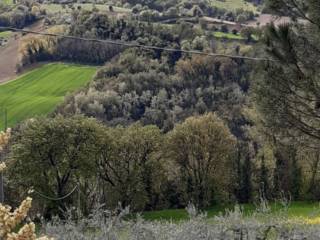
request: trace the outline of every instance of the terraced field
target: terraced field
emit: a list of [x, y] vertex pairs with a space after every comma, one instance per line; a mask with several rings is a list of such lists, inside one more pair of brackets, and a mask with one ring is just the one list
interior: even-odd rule
[[7, 109], [8, 117], [8, 126], [11, 127], [23, 120], [40, 115], [45, 115], [53, 111], [57, 105], [63, 101], [65, 95], [87, 84], [92, 78], [96, 71], [96, 67], [75, 65], [58, 63], [53, 64], [48, 64], [38, 68], [12, 81], [0, 85], [0, 129], [3, 129], [4, 125], [4, 118], [3, 109]]
[[257, 8], [252, 4], [243, 0], [211, 0], [211, 4], [219, 8], [223, 8], [229, 10], [234, 10], [239, 9], [250, 10], [254, 12], [258, 11], [257, 10]]

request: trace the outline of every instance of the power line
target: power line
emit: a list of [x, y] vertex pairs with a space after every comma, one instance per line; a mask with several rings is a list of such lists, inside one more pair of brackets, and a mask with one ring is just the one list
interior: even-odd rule
[[33, 189], [31, 190], [35, 193], [41, 197], [49, 200], [55, 201], [59, 201], [63, 200], [67, 198], [75, 192], [75, 191], [78, 187], [78, 185], [76, 185], [69, 193], [64, 196], [59, 198], [55, 198], [47, 196]]
[[9, 27], [0, 27], [0, 30], [8, 30], [25, 33], [46, 36], [62, 38], [76, 40], [88, 41], [93, 42], [105, 43], [114, 45], [123, 46], [134, 48], [139, 48], [147, 50], [159, 50], [169, 52], [177, 52], [190, 54], [197, 55], [202, 55], [212, 57], [219, 57], [235, 59], [240, 59], [256, 61], [271, 61], [275, 62], [276, 60], [266, 58], [250, 57], [236, 55], [222, 54], [213, 53], [209, 53], [193, 50], [186, 50], [170, 48], [158, 47], [150, 45], [142, 45], [140, 44], [121, 41], [107, 40], [98, 39], [94, 38], [89, 38], [79, 37], [67, 35], [58, 34], [34, 31], [21, 29]]

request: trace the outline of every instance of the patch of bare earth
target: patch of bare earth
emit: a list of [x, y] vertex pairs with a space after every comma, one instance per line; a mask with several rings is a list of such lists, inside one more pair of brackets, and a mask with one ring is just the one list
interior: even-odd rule
[[282, 17], [276, 16], [269, 14], [261, 14], [256, 20], [252, 21], [251, 21], [247, 24], [250, 26], [256, 27], [258, 23], [261, 26], [265, 26], [271, 23], [273, 23], [277, 26], [281, 25], [282, 24], [286, 24], [291, 22], [291, 19], [288, 17]]
[[[21, 39], [25, 37], [20, 33], [14, 33], [5, 46], [1, 47], [0, 48], [0, 83], [2, 83], [10, 80], [16, 77], [17, 77], [16, 67], [19, 62], [19, 47]], [[35, 31], [42, 31], [44, 28], [43, 21], [41, 20], [24, 29]]]

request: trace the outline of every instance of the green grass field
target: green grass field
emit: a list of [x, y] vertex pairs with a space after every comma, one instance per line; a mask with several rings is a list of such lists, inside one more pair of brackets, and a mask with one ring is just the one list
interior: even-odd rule
[[0, 38], [9, 38], [12, 34], [12, 32], [10, 31], [3, 31], [5, 32], [0, 32]]
[[243, 0], [223, 0], [225, 1], [217, 0], [211, 0], [211, 4], [214, 6], [219, 7], [217, 8], [222, 8], [233, 11], [237, 9], [252, 10], [250, 11], [257, 12], [257, 8], [252, 4]]
[[[287, 214], [288, 218], [296, 218], [300, 217], [309, 218], [313, 218], [316, 216], [320, 216], [320, 207], [319, 203], [296, 202], [292, 202], [285, 214]], [[186, 209], [175, 209], [171, 210], [166, 210], [146, 212], [143, 213], [142, 216], [144, 219], [153, 221], [156, 220], [168, 220], [177, 221], [184, 220], [188, 219], [188, 215]], [[209, 218], [216, 216], [220, 214], [224, 214], [228, 209], [231, 210], [235, 208], [232, 206], [217, 206], [204, 210]], [[279, 214], [281, 211], [283, 214], [284, 210], [283, 207], [278, 203], [270, 203], [271, 210], [271, 214]], [[256, 211], [256, 207], [251, 204], [245, 204], [241, 206], [245, 215], [249, 215], [255, 211]]]
[[[0, 108], [7, 108], [8, 122], [8, 126], [11, 127], [23, 120], [40, 115], [45, 115], [53, 111], [57, 105], [63, 101], [65, 95], [85, 85], [91, 80], [96, 71], [96, 67], [83, 66], [58, 63], [53, 64], [47, 64], [21, 76], [15, 80], [0, 85]], [[3, 129], [4, 125], [4, 113], [3, 109], [0, 113], [0, 129]]]
[[242, 40], [244, 39], [241, 35], [237, 34], [230, 33], [218, 32], [214, 32], [213, 35], [214, 37], [219, 38], [223, 38], [235, 40]]

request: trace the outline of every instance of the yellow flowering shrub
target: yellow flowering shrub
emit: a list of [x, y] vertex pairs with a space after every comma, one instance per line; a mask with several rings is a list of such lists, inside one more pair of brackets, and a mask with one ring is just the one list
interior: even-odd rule
[[[0, 204], [0, 239], [3, 240], [50, 240], [46, 237], [36, 238], [35, 229], [35, 224], [31, 222], [31, 223], [26, 224], [16, 233], [12, 232], [27, 216], [28, 212], [31, 207], [32, 203], [32, 199], [29, 197], [25, 199], [17, 209], [13, 211], [11, 207]], [[6, 167], [4, 163], [0, 163], [0, 173], [4, 171]]]
[[3, 150], [8, 143], [11, 135], [11, 129], [9, 129], [5, 132], [2, 132], [1, 130], [0, 135], [0, 152], [3, 151]]
[[0, 173], [3, 172], [6, 167], [6, 164], [4, 163], [0, 163]]
[[314, 218], [309, 218], [305, 219], [305, 223], [307, 224], [314, 225], [319, 225], [320, 223], [320, 217], [316, 217]]
[[310, 217], [298, 216], [300, 217], [295, 217], [287, 219], [286, 222], [289, 225], [297, 225], [295, 224], [302, 225], [320, 225], [320, 217], [314, 216], [316, 217]]
[[12, 232], [16, 227], [19, 224], [26, 218], [28, 212], [31, 207], [32, 199], [28, 197], [27, 199], [22, 202], [20, 206], [15, 211], [11, 212], [11, 207], [0, 204], [0, 239], [7, 240], [50, 240], [46, 237], [36, 238], [35, 229], [35, 224], [31, 222], [31, 223], [26, 224], [16, 233]]

